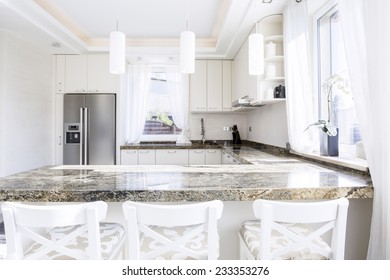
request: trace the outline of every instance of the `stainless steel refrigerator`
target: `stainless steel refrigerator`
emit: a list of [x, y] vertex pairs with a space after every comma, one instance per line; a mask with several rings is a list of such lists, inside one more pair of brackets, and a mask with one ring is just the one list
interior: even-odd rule
[[115, 94], [67, 94], [64, 97], [64, 138], [63, 161], [65, 165], [111, 165], [115, 164], [116, 127], [116, 98]]

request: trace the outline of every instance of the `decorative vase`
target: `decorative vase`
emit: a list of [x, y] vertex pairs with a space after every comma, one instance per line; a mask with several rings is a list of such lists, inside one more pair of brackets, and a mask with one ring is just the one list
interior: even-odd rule
[[320, 132], [320, 155], [325, 156], [339, 156], [339, 130], [337, 127], [337, 132], [336, 136], [330, 136], [325, 133], [321, 131]]

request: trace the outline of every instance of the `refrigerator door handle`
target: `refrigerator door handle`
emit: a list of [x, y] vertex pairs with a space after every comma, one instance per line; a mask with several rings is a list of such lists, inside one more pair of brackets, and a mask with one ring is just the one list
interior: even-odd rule
[[88, 165], [89, 163], [89, 158], [88, 153], [89, 149], [88, 145], [89, 127], [88, 113], [88, 109], [86, 106], [84, 109], [84, 146], [84, 165]]
[[84, 165], [84, 108], [81, 107], [80, 110], [80, 149], [79, 153], [80, 159], [80, 165]]
[[80, 165], [87, 165], [88, 163], [88, 108], [86, 108], [82, 107], [81, 109], [80, 107], [80, 139]]

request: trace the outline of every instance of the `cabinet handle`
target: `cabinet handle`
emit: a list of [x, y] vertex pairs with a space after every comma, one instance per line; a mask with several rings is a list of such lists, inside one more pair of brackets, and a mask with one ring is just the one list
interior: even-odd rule
[[62, 84], [60, 81], [58, 84], [58, 91], [61, 92], [62, 92]]
[[129, 154], [133, 154], [137, 152], [135, 151], [128, 151], [125, 153]]
[[168, 153], [176, 153], [176, 151], [168, 151]]
[[203, 153], [203, 151], [193, 151], [196, 153]]
[[76, 89], [75, 92], [85, 92], [85, 90], [83, 89]]
[[63, 137], [59, 136], [59, 141], [58, 145], [60, 145], [61, 147], [62, 143], [62, 139], [61, 138]]
[[211, 151], [207, 151], [207, 153], [216, 153], [216, 151], [214, 150], [209, 150]]
[[89, 92], [99, 92], [99, 90], [97, 89], [93, 89], [89, 90]]
[[140, 153], [147, 154], [150, 152], [148, 151], [140, 151]]
[[196, 109], [205, 109], [207, 107], [196, 107]]
[[217, 107], [210, 107], [207, 109], [217, 109]]

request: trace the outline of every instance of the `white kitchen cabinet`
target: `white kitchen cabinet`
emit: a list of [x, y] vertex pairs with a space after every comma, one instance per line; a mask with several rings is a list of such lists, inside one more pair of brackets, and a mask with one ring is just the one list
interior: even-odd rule
[[156, 165], [188, 165], [188, 150], [186, 149], [163, 149], [159, 150], [156, 150]]
[[196, 60], [196, 72], [190, 76], [190, 104], [191, 112], [216, 112], [231, 111], [231, 90], [232, 70], [231, 61], [219, 60]]
[[68, 93], [87, 93], [87, 71], [88, 61], [86, 55], [67, 55], [65, 59], [66, 64], [65, 67], [65, 91]]
[[140, 149], [138, 153], [138, 164], [141, 165], [155, 165], [156, 163], [156, 151], [151, 149]]
[[61, 94], [65, 93], [65, 55], [56, 55], [55, 58], [56, 69], [55, 78], [55, 92], [59, 94]]
[[207, 83], [206, 85], [207, 77], [207, 62], [204, 60], [195, 60], [195, 69], [196, 69], [195, 73], [190, 75], [190, 107], [192, 112], [207, 112]]
[[129, 149], [131, 150], [121, 150], [121, 165], [138, 165], [138, 150], [133, 150]]
[[223, 62], [222, 70], [223, 75], [222, 82], [223, 80], [222, 89], [223, 94], [222, 99], [222, 111], [227, 112], [232, 111], [232, 61], [228, 60], [223, 60]]
[[208, 60], [207, 63], [207, 112], [222, 112], [222, 93], [223, 85], [222, 60]]
[[188, 151], [189, 161], [189, 165], [204, 165], [205, 163], [206, 157], [206, 153], [204, 149], [189, 149]]
[[88, 73], [87, 77], [88, 87], [88, 92], [93, 93], [113, 93], [117, 92], [117, 75], [109, 73], [109, 56], [104, 54], [94, 54], [92, 55], [88, 55]]
[[95, 54], [91, 55], [65, 55], [65, 93], [113, 93], [117, 92], [117, 76], [109, 73], [109, 59], [108, 55], [102, 54]]
[[206, 154], [206, 158], [205, 163], [207, 165], [220, 165], [221, 163], [221, 149], [207, 149], [205, 150]]

